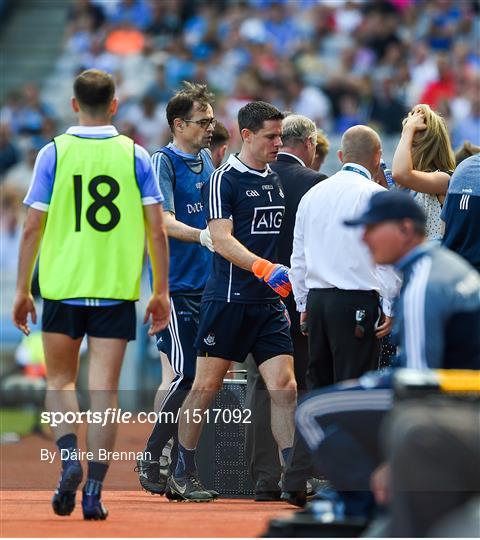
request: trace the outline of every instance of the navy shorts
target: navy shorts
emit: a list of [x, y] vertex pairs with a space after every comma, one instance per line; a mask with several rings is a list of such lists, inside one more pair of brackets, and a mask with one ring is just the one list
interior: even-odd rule
[[199, 356], [210, 356], [238, 362], [243, 362], [248, 354], [252, 353], [257, 365], [273, 357], [280, 355], [293, 355], [293, 347], [290, 332], [290, 322], [286, 308], [282, 302], [253, 304], [231, 303], [220, 301], [206, 301], [201, 304], [199, 333], [196, 342]]
[[111, 306], [79, 306], [67, 304], [60, 301], [44, 299], [42, 319], [42, 332], [66, 334], [75, 340], [85, 335], [102, 338], [134, 340], [136, 336], [136, 321], [135, 302], [127, 301]]
[[172, 296], [170, 302], [170, 321], [168, 326], [162, 331], [156, 334], [157, 344], [158, 350], [166, 354], [174, 372], [177, 375], [183, 374], [187, 379], [193, 379], [195, 374], [197, 351], [195, 345], [195, 341], [199, 326], [199, 316], [201, 300], [201, 294], [199, 295], [180, 295]]

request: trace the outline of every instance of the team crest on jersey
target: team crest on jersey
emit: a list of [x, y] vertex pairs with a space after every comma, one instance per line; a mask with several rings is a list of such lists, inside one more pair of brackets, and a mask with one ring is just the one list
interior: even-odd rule
[[214, 333], [210, 332], [204, 339], [204, 343], [208, 346], [214, 346], [215, 344], [215, 337]]
[[256, 207], [254, 210], [254, 214], [251, 227], [251, 234], [279, 234], [285, 208], [284, 206], [274, 206], [272, 207]]

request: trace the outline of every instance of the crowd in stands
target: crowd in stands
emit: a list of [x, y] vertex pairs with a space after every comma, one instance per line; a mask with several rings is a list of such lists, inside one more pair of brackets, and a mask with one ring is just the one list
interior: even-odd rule
[[480, 146], [480, 55], [474, 42], [480, 31], [480, 15], [478, 2], [446, 0], [215, 0], [76, 0], [67, 10], [63, 51], [57, 66], [64, 85], [44, 93], [32, 82], [8, 95], [0, 110], [0, 180], [3, 186], [18, 189], [22, 198], [28, 188], [36, 154], [42, 146], [72, 122], [74, 116], [63, 104], [76, 74], [86, 68], [103, 69], [115, 75], [121, 105], [116, 120], [117, 127], [153, 153], [171, 137], [165, 115], [166, 103], [183, 80], [206, 83], [216, 96], [215, 115], [230, 130], [232, 151], [240, 146], [235, 114], [249, 100], [262, 99], [281, 109], [307, 115], [330, 136], [340, 135], [351, 126], [360, 123], [371, 125], [383, 136], [400, 136], [402, 119], [414, 103], [426, 103], [446, 119], [455, 150], [466, 140]]

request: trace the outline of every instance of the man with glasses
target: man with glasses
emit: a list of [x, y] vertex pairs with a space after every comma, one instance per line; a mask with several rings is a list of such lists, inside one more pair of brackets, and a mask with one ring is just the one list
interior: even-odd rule
[[158, 351], [167, 357], [174, 376], [158, 408], [162, 413], [162, 421], [157, 422], [147, 442], [144, 457], [149, 459], [138, 460], [137, 467], [140, 483], [145, 490], [155, 494], [164, 494], [169, 471], [167, 458], [161, 454], [167, 442], [172, 438], [176, 439], [177, 423], [168, 417], [175, 418], [186, 394], [191, 387], [195, 375], [196, 353], [194, 342], [197, 332], [201, 296], [210, 271], [213, 247], [201, 198], [201, 188], [215, 168], [208, 149], [216, 123], [211, 104], [213, 96], [204, 85], [185, 83], [183, 88], [168, 102], [166, 112], [167, 118], [174, 140], [152, 155], [152, 160], [164, 197], [165, 221], [170, 242], [170, 267], [169, 282], [171, 293], [171, 320], [167, 328], [156, 335]]

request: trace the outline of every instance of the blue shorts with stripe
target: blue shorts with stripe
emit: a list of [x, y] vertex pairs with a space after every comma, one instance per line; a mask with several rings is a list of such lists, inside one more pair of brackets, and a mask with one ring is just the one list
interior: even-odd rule
[[195, 339], [197, 335], [199, 324], [199, 314], [202, 295], [198, 294], [195, 295], [175, 295], [171, 297], [171, 304], [170, 322], [166, 329], [156, 335], [158, 350], [166, 354], [176, 376], [182, 374], [185, 380], [189, 380], [193, 381], [195, 374], [197, 352], [195, 345]]

